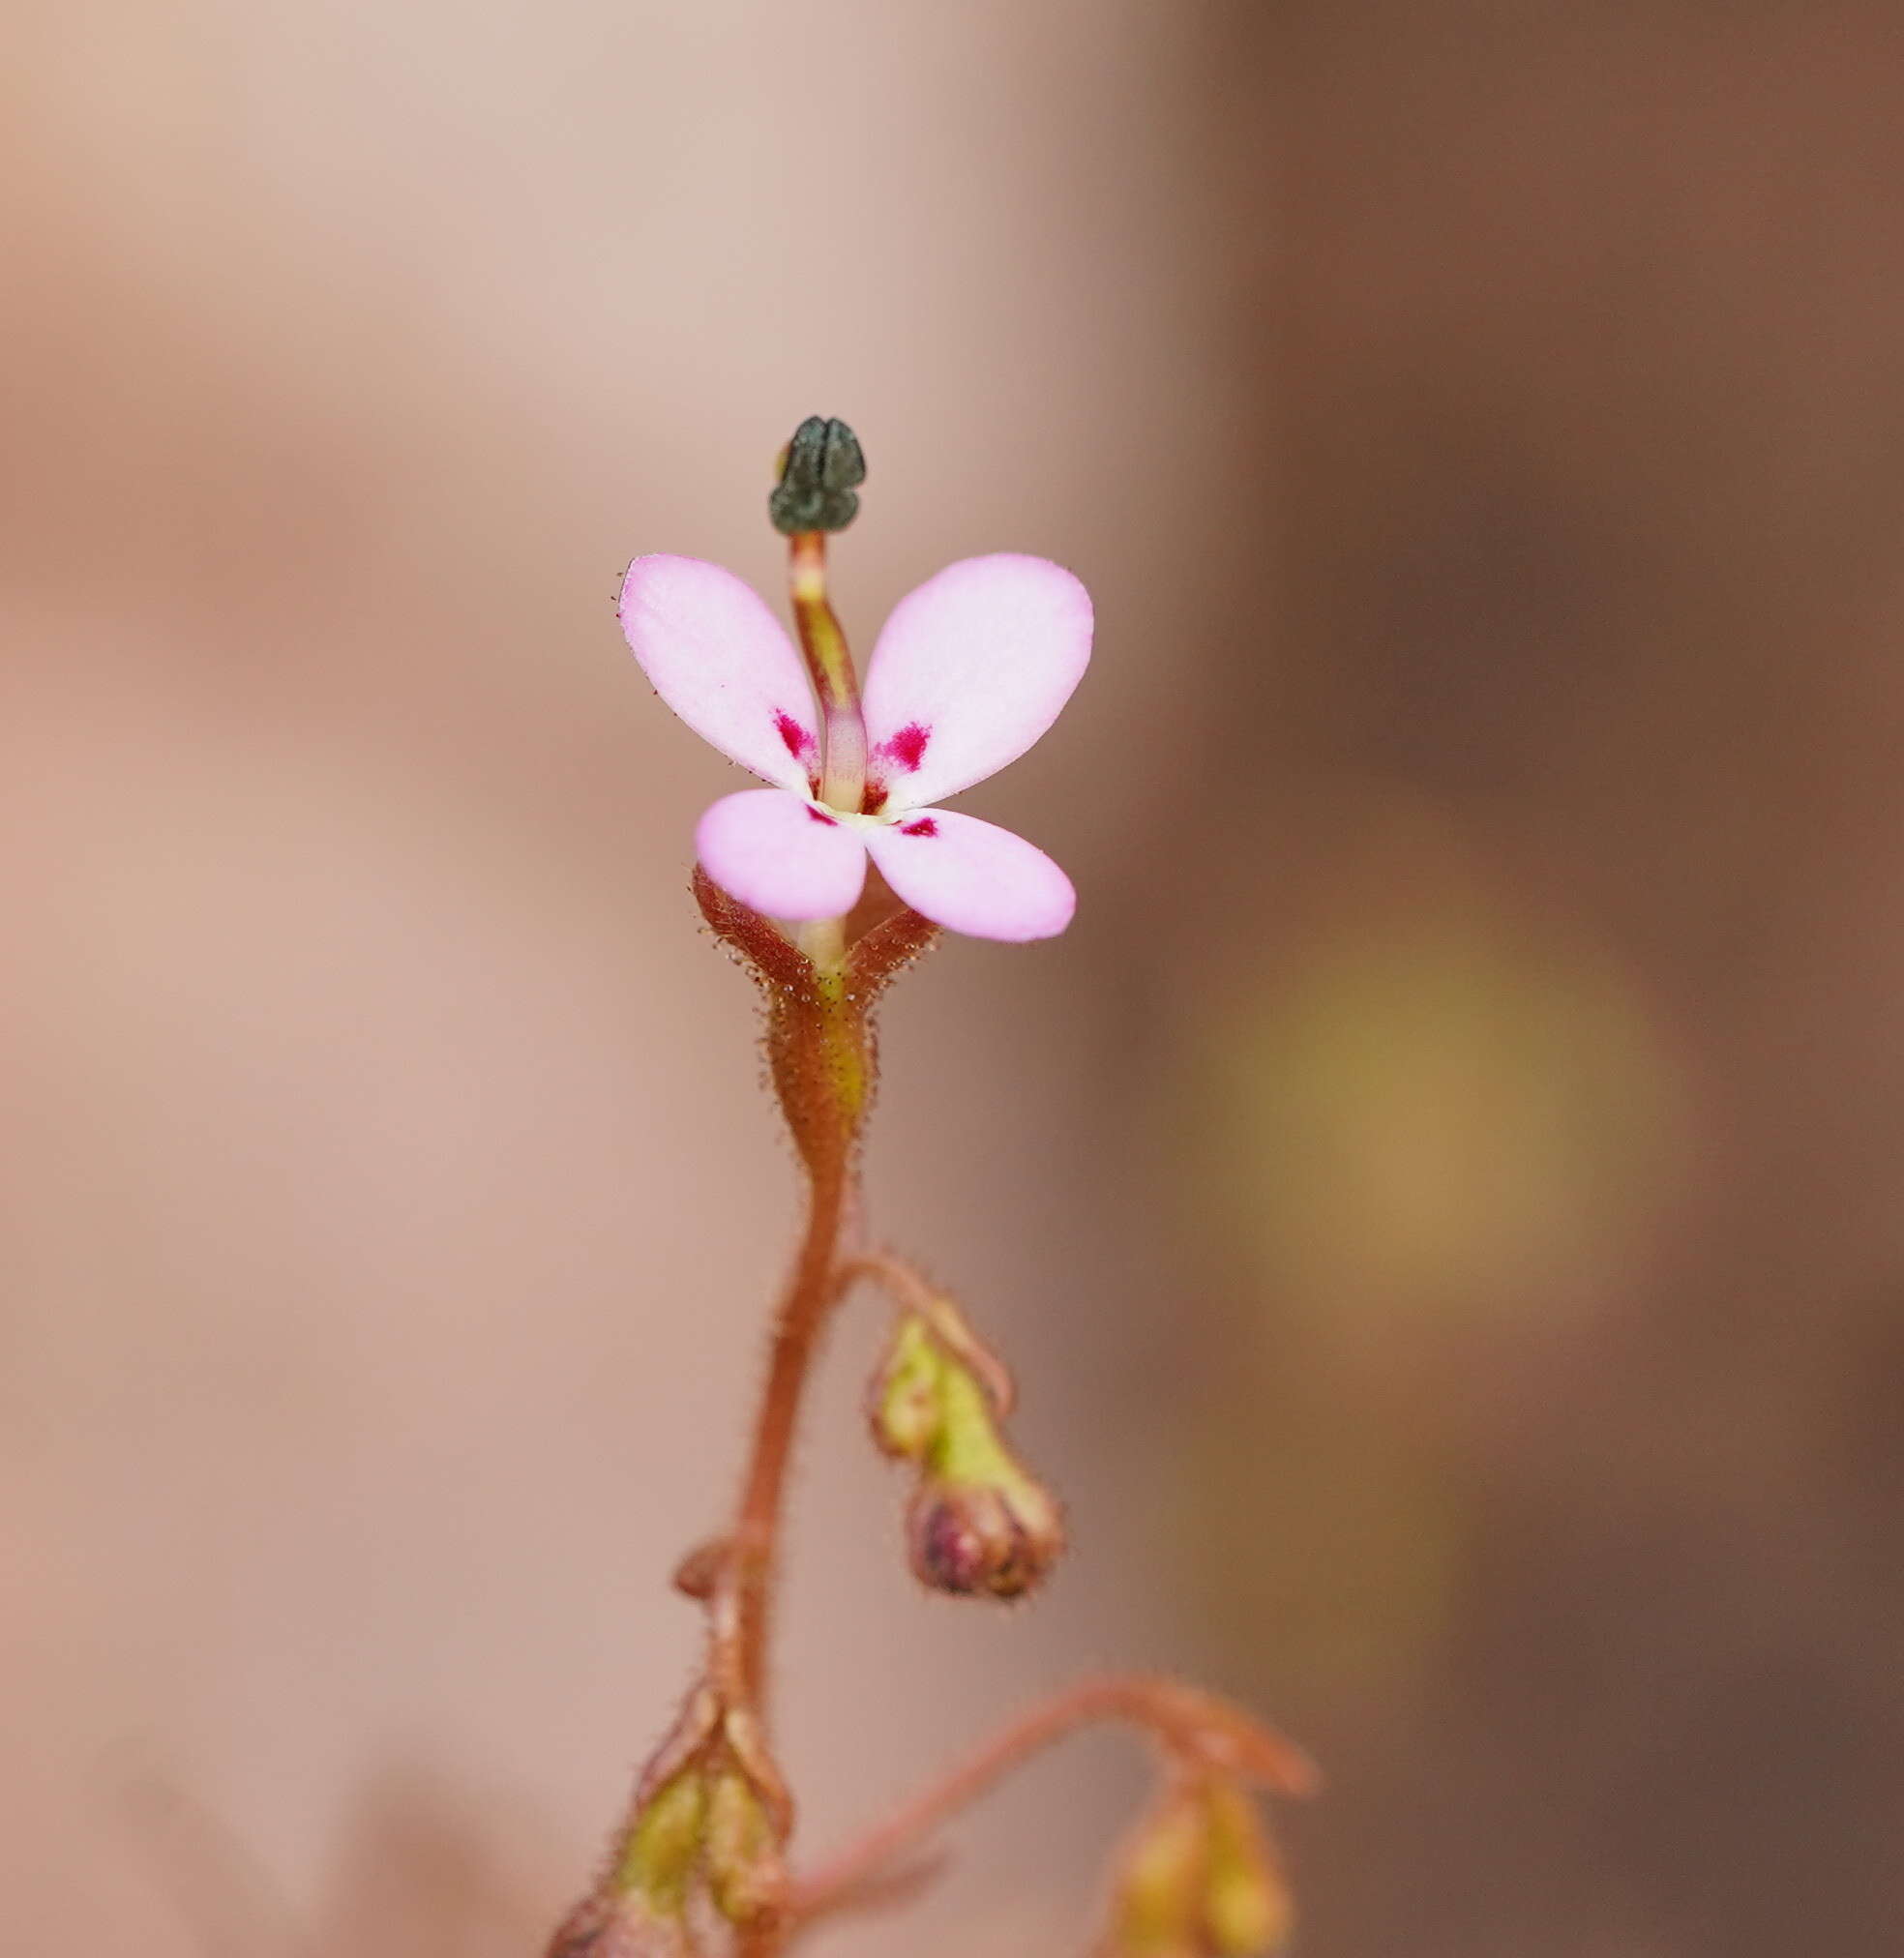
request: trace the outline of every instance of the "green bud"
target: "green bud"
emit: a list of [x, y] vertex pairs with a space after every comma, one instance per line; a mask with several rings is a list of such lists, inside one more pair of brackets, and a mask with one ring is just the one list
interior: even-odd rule
[[1175, 1958], [1199, 1952], [1204, 1881], [1208, 1850], [1205, 1813], [1193, 1791], [1175, 1791], [1147, 1817], [1124, 1851], [1116, 1885], [1106, 1958]]
[[1252, 1958], [1283, 1948], [1293, 1928], [1293, 1899], [1279, 1861], [1264, 1829], [1254, 1802], [1235, 1784], [1217, 1781], [1207, 1791], [1209, 1857], [1205, 1913], [1211, 1950], [1221, 1958]]
[[706, 1784], [701, 1766], [692, 1762], [650, 1795], [625, 1839], [612, 1885], [623, 1896], [639, 1896], [659, 1914], [677, 1914], [682, 1912], [703, 1843], [708, 1804]]
[[1291, 1896], [1278, 1860], [1248, 1794], [1226, 1778], [1180, 1782], [1170, 1790], [1126, 1846], [1119, 1865], [1103, 1958], [1269, 1958], [1285, 1946], [1294, 1921]]
[[774, 1916], [785, 1894], [786, 1875], [772, 1818], [744, 1772], [731, 1765], [716, 1776], [710, 1793], [706, 1835], [706, 1867], [709, 1891], [717, 1908], [732, 1923], [748, 1926]]
[[778, 483], [769, 499], [770, 520], [782, 534], [841, 531], [852, 521], [858, 511], [857, 486], [865, 481], [866, 467], [859, 442], [851, 430], [842, 421], [813, 416], [802, 423], [782, 456]]
[[923, 1473], [907, 1511], [908, 1558], [914, 1573], [926, 1587], [951, 1594], [1016, 1598], [1041, 1581], [1062, 1549], [1062, 1525], [1057, 1503], [1016, 1458], [1000, 1432], [999, 1406], [1010, 1385], [1000, 1367], [973, 1341], [948, 1301], [934, 1306], [945, 1322], [936, 1324], [921, 1311], [901, 1319], [870, 1397], [870, 1420], [877, 1443], [891, 1456], [918, 1464]]

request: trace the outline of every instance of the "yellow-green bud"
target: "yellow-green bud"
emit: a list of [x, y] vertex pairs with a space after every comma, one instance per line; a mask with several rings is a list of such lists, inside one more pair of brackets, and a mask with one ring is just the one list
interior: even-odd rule
[[613, 1889], [624, 1895], [638, 1895], [662, 1914], [681, 1913], [703, 1843], [708, 1804], [704, 1772], [698, 1763], [690, 1763], [650, 1795], [627, 1835], [613, 1880]]
[[709, 1891], [718, 1910], [734, 1924], [754, 1924], [772, 1917], [782, 1906], [787, 1877], [771, 1817], [751, 1782], [737, 1766], [729, 1765], [716, 1775], [709, 1795], [706, 1831], [706, 1870]]
[[1122, 1854], [1103, 1958], [1268, 1958], [1285, 1946], [1293, 1925], [1293, 1901], [1277, 1857], [1248, 1794], [1228, 1779], [1210, 1778], [1175, 1784], [1142, 1824]]
[[1293, 1930], [1294, 1902], [1279, 1860], [1263, 1825], [1255, 1804], [1241, 1789], [1219, 1781], [1207, 1790], [1209, 1857], [1205, 1914], [1210, 1947], [1221, 1958], [1248, 1958], [1281, 1949]]
[[1169, 1796], [1147, 1820], [1126, 1850], [1116, 1888], [1109, 1951], [1116, 1958], [1178, 1958], [1198, 1951], [1202, 1895], [1208, 1847], [1202, 1803], [1188, 1790]]

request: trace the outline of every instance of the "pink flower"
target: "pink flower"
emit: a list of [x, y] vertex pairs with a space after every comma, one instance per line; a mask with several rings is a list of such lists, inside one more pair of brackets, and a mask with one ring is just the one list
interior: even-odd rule
[[[713, 879], [742, 903], [779, 919], [805, 921], [844, 916], [861, 894], [869, 854], [901, 900], [946, 929], [999, 940], [1027, 941], [1063, 932], [1076, 907], [1072, 883], [1049, 857], [1006, 829], [935, 806], [1024, 755], [1055, 721], [1087, 666], [1093, 630], [1090, 598], [1073, 575], [1041, 558], [1003, 553], [955, 562], [900, 602], [874, 646], [862, 700], [830, 701], [823, 720], [802, 656], [764, 602], [740, 578], [711, 563], [670, 555], [640, 556], [630, 566], [617, 610], [630, 645], [661, 698], [715, 748], [774, 786], [730, 793], [706, 810], [696, 832], [699, 857]], [[841, 754], [864, 754], [864, 765], [828, 774], [821, 728]]]

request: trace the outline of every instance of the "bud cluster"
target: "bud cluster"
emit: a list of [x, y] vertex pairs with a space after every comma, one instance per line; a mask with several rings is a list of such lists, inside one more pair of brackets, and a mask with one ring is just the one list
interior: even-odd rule
[[788, 1883], [781, 1850], [791, 1824], [788, 1797], [750, 1716], [738, 1708], [726, 1708], [704, 1685], [692, 1695], [676, 1726], [650, 1764], [610, 1866], [597, 1889], [557, 1932], [548, 1958], [697, 1958], [696, 1915], [713, 1913], [743, 1931], [770, 1926], [779, 1916]]
[[870, 1392], [869, 1416], [875, 1441], [887, 1455], [917, 1465], [919, 1477], [907, 1509], [907, 1531], [910, 1566], [922, 1584], [944, 1593], [1011, 1599], [1024, 1595], [1041, 1581], [1064, 1546], [1061, 1517], [1056, 1498], [1023, 1466], [1003, 1438], [1002, 1423], [1011, 1406], [1010, 1377], [973, 1336], [951, 1300], [936, 1295], [902, 1315]]
[[1263, 1958], [1285, 1947], [1293, 1923], [1293, 1904], [1283, 1869], [1251, 1797], [1233, 1778], [1188, 1772], [1175, 1780], [1125, 1848], [1116, 1876], [1111, 1922], [1099, 1958]]

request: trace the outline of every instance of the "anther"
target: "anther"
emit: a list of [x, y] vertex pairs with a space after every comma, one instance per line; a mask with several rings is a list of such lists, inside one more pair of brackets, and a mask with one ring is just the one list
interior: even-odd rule
[[866, 466], [859, 441], [849, 427], [840, 420], [812, 416], [803, 421], [781, 457], [778, 485], [769, 495], [769, 515], [774, 527], [785, 535], [844, 530], [854, 519], [860, 503], [855, 489], [865, 481]]

